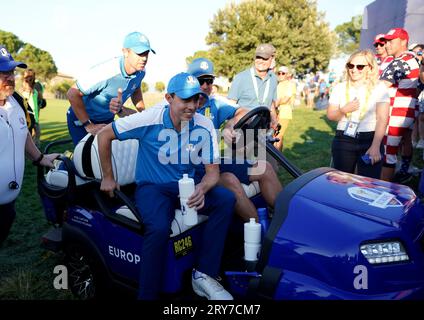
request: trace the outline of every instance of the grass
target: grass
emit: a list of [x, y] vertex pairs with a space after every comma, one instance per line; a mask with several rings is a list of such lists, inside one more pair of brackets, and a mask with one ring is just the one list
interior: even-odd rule
[[[40, 238], [50, 227], [46, 221], [36, 188], [36, 170], [27, 160], [23, 188], [16, 204], [17, 216], [8, 238], [0, 249], [0, 300], [11, 299], [31, 299], [61, 300], [74, 299], [69, 290], [57, 290], [53, 288], [53, 282], [56, 275], [53, 272], [55, 266], [63, 263], [62, 255], [48, 252], [40, 247]], [[331, 123], [326, 119], [325, 111], [316, 111], [307, 109], [302, 106], [294, 109], [294, 117], [290, 124], [286, 134], [284, 150], [285, 156], [305, 172], [317, 167], [330, 166], [331, 144], [334, 135], [335, 123]], [[68, 137], [66, 122], [66, 111], [69, 105], [67, 101], [57, 100], [49, 100], [48, 105], [41, 113], [42, 137], [42, 149], [50, 142]], [[146, 106], [150, 106], [161, 100], [161, 95], [145, 95]], [[280, 174], [283, 184], [287, 184], [290, 179], [284, 174]], [[415, 188], [418, 181], [416, 177], [411, 186]], [[422, 166], [422, 161], [417, 158], [418, 166]]]

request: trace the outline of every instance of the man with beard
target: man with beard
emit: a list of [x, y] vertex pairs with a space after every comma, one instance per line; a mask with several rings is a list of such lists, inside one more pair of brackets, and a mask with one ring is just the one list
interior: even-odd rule
[[23, 179], [25, 164], [25, 152], [35, 165], [41, 165], [49, 167], [53, 167], [53, 161], [59, 154], [55, 154], [45, 155], [41, 153], [34, 143], [28, 130], [24, 108], [22, 104], [24, 98], [14, 94], [15, 88], [15, 67], [24, 68], [28, 67], [24, 63], [15, 61], [5, 47], [0, 46], [0, 156], [0, 161], [1, 165], [0, 176], [0, 246], [7, 237], [16, 215], [15, 208], [15, 200], [19, 194], [21, 189]]
[[[380, 78], [389, 89], [389, 94], [391, 99], [390, 106], [390, 116], [385, 138], [383, 140], [385, 147], [385, 152], [381, 179], [388, 181], [395, 180], [400, 183], [406, 183], [410, 176], [408, 173], [409, 166], [412, 159], [412, 146], [411, 135], [416, 115], [417, 90], [419, 73], [419, 66], [414, 54], [408, 50], [408, 46], [409, 36], [406, 30], [399, 28], [393, 28], [383, 37], [386, 41], [386, 48], [388, 55], [394, 56], [394, 60], [389, 64], [380, 77]], [[397, 159], [397, 153], [402, 139], [402, 162], [400, 170], [395, 177], [393, 175], [395, 170]]]
[[116, 113], [121, 117], [136, 112], [132, 109], [123, 107], [123, 103], [130, 97], [138, 112], [144, 111], [144, 103], [141, 88], [141, 83], [145, 75], [145, 69], [150, 51], [156, 53], [150, 46], [150, 42], [146, 36], [139, 32], [132, 32], [125, 37], [123, 45], [123, 56], [114, 58], [91, 68], [86, 74], [79, 78], [75, 85], [69, 89], [67, 95], [71, 105], [67, 113], [67, 117], [68, 129], [75, 145], [88, 133], [95, 134], [107, 124], [113, 122]]

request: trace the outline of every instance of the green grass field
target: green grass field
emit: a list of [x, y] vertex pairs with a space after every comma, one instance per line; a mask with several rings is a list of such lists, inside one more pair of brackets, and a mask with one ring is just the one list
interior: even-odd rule
[[[52, 272], [56, 265], [62, 264], [62, 255], [45, 251], [40, 246], [40, 238], [50, 227], [46, 221], [36, 188], [36, 172], [30, 161], [27, 161], [23, 189], [17, 201], [17, 216], [9, 237], [0, 249], [0, 300], [9, 299], [74, 299], [68, 290], [55, 290], [52, 285], [56, 275]], [[284, 154], [298, 166], [301, 170], [306, 171], [316, 168], [330, 165], [331, 143], [334, 132], [335, 124], [326, 120], [325, 111], [319, 111], [309, 110], [303, 107], [294, 109], [294, 120], [290, 123], [285, 140], [285, 149]], [[41, 111], [42, 138], [42, 147], [52, 141], [69, 137], [66, 122], [66, 111], [68, 107], [68, 102], [59, 100], [49, 100], [47, 108]], [[150, 106], [162, 99], [160, 95], [150, 96], [145, 95], [146, 105]], [[288, 183], [287, 175], [281, 174], [280, 176], [284, 184]], [[416, 185], [417, 179], [412, 183]]]

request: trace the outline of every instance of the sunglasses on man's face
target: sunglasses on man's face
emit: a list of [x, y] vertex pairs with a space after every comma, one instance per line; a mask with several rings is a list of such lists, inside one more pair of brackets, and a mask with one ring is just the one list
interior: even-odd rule
[[214, 81], [214, 79], [212, 78], [198, 78], [198, 80], [201, 87], [205, 82], [208, 85], [212, 85]]
[[287, 73], [283, 72], [278, 72], [278, 75], [285, 75]]
[[385, 45], [385, 43], [378, 43], [374, 44], [374, 46], [375, 48], [380, 47], [384, 47]]
[[361, 64], [356, 65], [351, 63], [347, 63], [346, 67], [351, 70], [354, 69], [356, 66], [357, 70], [361, 71], [367, 66], [365, 65], [359, 65]]
[[419, 56], [423, 56], [423, 51], [420, 51], [416, 52], [416, 55]]

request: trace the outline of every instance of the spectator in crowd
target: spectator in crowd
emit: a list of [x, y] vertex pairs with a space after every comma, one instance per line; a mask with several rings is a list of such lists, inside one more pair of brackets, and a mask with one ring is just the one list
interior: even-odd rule
[[307, 101], [307, 108], [313, 109], [314, 105], [314, 100], [317, 94], [317, 86], [312, 77], [307, 84], [305, 86], [305, 93]]
[[[241, 164], [232, 162], [228, 163], [221, 161], [220, 168], [221, 175], [218, 183], [234, 193], [236, 197], [235, 213], [245, 221], [249, 221], [250, 217], [258, 219], [257, 211], [253, 203], [247, 196], [241, 184], [249, 185], [250, 183], [258, 181], [263, 197], [269, 206], [273, 208], [277, 196], [282, 189], [282, 187], [275, 172], [270, 164], [261, 158], [262, 164], [252, 164], [247, 161]], [[240, 108], [236, 105], [230, 103], [220, 97], [215, 97], [211, 95], [214, 79], [215, 79], [213, 62], [205, 58], [199, 58], [192, 61], [188, 68], [188, 72], [197, 78], [200, 84], [202, 92], [210, 98], [207, 101], [202, 95], [199, 99], [199, 106], [197, 111], [208, 118], [213, 122], [215, 129], [218, 129], [225, 125], [223, 132], [226, 141], [231, 144], [235, 134], [233, 128], [236, 122], [246, 113], [246, 109]], [[204, 175], [204, 165], [195, 172], [200, 177]], [[251, 173], [247, 172], [250, 168]]]
[[25, 108], [23, 104], [23, 98], [15, 93], [15, 71], [16, 67], [23, 68], [27, 68], [26, 64], [15, 61], [4, 46], [0, 46], [0, 151], [0, 161], [1, 165], [0, 184], [0, 247], [8, 235], [16, 215], [15, 208], [15, 201], [21, 190], [23, 180], [25, 164], [25, 152], [35, 165], [40, 165], [48, 167], [53, 167], [53, 161], [59, 154], [53, 154], [45, 155], [36, 147], [28, 130], [25, 118]]
[[123, 45], [123, 56], [114, 58], [103, 63], [97, 65], [89, 70], [86, 74], [79, 78], [75, 85], [68, 92], [68, 96], [71, 106], [67, 113], [67, 119], [69, 132], [75, 145], [88, 133], [95, 134], [107, 124], [112, 122], [116, 114], [121, 117], [136, 112], [132, 109], [123, 107], [123, 103], [130, 97], [138, 112], [142, 112], [145, 108], [141, 88], [141, 83], [145, 75], [145, 67], [148, 61], [148, 57], [150, 52], [156, 53], [150, 46], [150, 42], [146, 36], [139, 32], [132, 32], [125, 37]]
[[291, 80], [291, 72], [287, 66], [281, 66], [278, 70], [278, 79], [279, 83], [277, 89], [277, 99], [276, 103], [278, 110], [278, 122], [280, 126], [277, 137], [279, 141], [275, 143], [275, 147], [282, 152], [283, 146], [283, 141], [285, 133], [288, 127], [289, 123], [292, 119], [292, 112], [294, 101], [296, 94], [296, 86]]
[[43, 91], [41, 86], [36, 84], [36, 75], [34, 69], [28, 69], [23, 72], [22, 94], [26, 101], [29, 107], [27, 112], [31, 113], [34, 122], [30, 128], [29, 128], [35, 144], [38, 146], [40, 145], [40, 141], [41, 131], [39, 120], [40, 114], [40, 109], [45, 106], [45, 101], [43, 97]]
[[[424, 90], [423, 92], [424, 86], [423, 82], [419, 79], [418, 83], [417, 92], [418, 96], [417, 105], [419, 114], [418, 115], [418, 121], [415, 122], [414, 129], [412, 133], [412, 145], [418, 149], [424, 149]], [[418, 63], [421, 64], [423, 57], [424, 44], [420, 44], [414, 43], [409, 46], [409, 50], [415, 54]]]
[[349, 57], [346, 64], [346, 81], [339, 84], [333, 89], [329, 102], [329, 106], [327, 110], [327, 116], [329, 120], [338, 121], [336, 133], [332, 146], [332, 152], [334, 168], [349, 173], [354, 173], [356, 168], [359, 175], [375, 178], [379, 178], [381, 174], [381, 161], [384, 150], [382, 142], [387, 126], [389, 114], [389, 97], [388, 92], [384, 84], [378, 82], [378, 65], [371, 51], [365, 50], [356, 52]]
[[239, 105], [248, 109], [252, 109], [261, 106], [266, 106], [271, 110], [272, 123], [275, 128], [277, 123], [277, 119], [275, 111], [275, 102], [277, 98], [277, 88], [278, 82], [274, 72], [271, 69], [275, 57], [276, 51], [272, 44], [260, 44], [256, 49], [254, 59], [254, 65], [238, 74], [235, 76], [228, 94], [228, 98], [235, 101]]
[[387, 53], [386, 46], [386, 39], [384, 39], [385, 34], [379, 34], [375, 36], [374, 42], [374, 46], [376, 54], [375, 55], [377, 62], [379, 66], [379, 75], [382, 75], [381, 74], [388, 65], [393, 59], [393, 57], [388, 55]]
[[331, 69], [331, 72], [329, 74], [329, 78], [328, 78], [330, 86], [331, 86], [333, 82], [335, 82], [337, 76], [335, 70], [333, 69]]
[[[195, 177], [196, 164], [203, 163], [206, 172], [201, 181], [196, 184], [194, 194], [188, 199], [188, 206], [196, 208], [200, 214], [205, 214], [209, 216], [199, 247], [199, 258], [192, 274], [192, 286], [196, 294], [212, 300], [232, 300], [232, 296], [215, 280], [218, 275], [227, 232], [232, 218], [235, 200], [233, 194], [225, 188], [216, 185], [219, 179], [219, 167], [217, 163], [219, 155], [216, 133], [212, 122], [200, 114], [196, 112], [200, 95], [204, 95], [196, 78], [187, 73], [179, 73], [170, 80], [167, 88], [166, 99], [169, 105], [150, 108], [144, 112], [121, 118], [106, 126], [98, 135], [98, 144], [103, 175], [101, 190], [113, 195], [113, 190], [118, 187], [114, 179], [111, 162], [111, 140], [137, 139], [140, 145], [137, 162], [135, 201], [145, 228], [141, 251], [142, 255], [138, 298], [146, 300], [157, 299], [162, 284], [170, 228], [179, 200], [178, 180], [187, 173], [191, 178]], [[183, 162], [186, 154], [188, 163]], [[181, 140], [181, 135], [189, 137]], [[162, 135], [168, 134], [169, 140]]]
[[[411, 133], [415, 119], [415, 111], [417, 100], [417, 91], [419, 72], [419, 66], [414, 54], [407, 50], [408, 46], [409, 36], [407, 31], [401, 28], [393, 28], [384, 37], [386, 40], [386, 49], [388, 54], [394, 57], [394, 60], [389, 64], [380, 77], [388, 88], [391, 100], [391, 112], [386, 135], [384, 139], [385, 151], [382, 174], [381, 179], [391, 182], [394, 177], [396, 182], [405, 183], [410, 177], [408, 171], [410, 163], [412, 159], [412, 148]], [[402, 160], [400, 170], [394, 175], [397, 159], [398, 148], [403, 138], [402, 151]]]

